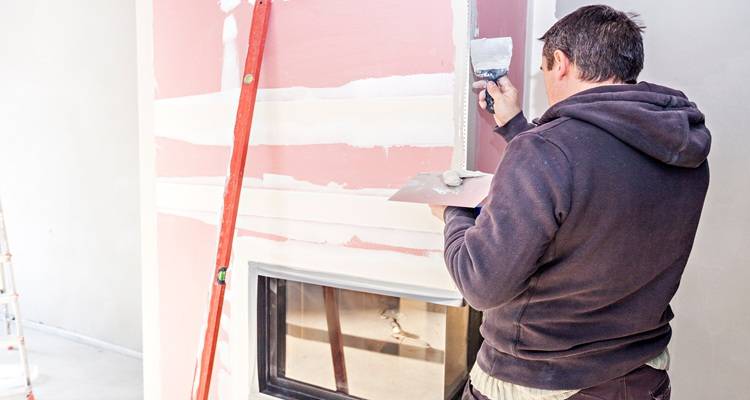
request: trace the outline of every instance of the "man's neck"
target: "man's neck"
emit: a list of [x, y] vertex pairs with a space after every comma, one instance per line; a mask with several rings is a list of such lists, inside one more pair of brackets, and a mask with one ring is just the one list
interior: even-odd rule
[[577, 81], [573, 84], [571, 88], [571, 92], [568, 97], [572, 96], [583, 91], [602, 86], [618, 85], [625, 84], [616, 80], [612, 79], [608, 79], [610, 80], [600, 82], [582, 81]]

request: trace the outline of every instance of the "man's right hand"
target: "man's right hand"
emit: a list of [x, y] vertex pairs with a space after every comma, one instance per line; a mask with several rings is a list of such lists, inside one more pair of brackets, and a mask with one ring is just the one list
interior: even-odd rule
[[494, 118], [498, 126], [503, 126], [521, 111], [518, 91], [512, 84], [507, 76], [504, 76], [499, 79], [497, 84], [491, 81], [478, 81], [473, 84], [473, 89], [481, 89], [478, 100], [480, 107], [486, 110], [487, 105], [486, 100], [485, 87], [494, 100]]

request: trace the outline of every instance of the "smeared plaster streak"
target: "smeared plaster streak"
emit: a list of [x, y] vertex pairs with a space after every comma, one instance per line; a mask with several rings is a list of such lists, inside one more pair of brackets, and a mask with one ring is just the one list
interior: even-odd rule
[[[293, 241], [325, 245], [333, 245], [370, 250], [375, 252], [388, 251], [418, 256], [426, 256], [430, 253], [441, 253], [442, 249], [439, 237], [435, 237], [433, 242], [428, 244], [429, 247], [410, 247], [392, 240], [385, 240], [389, 243], [382, 243], [382, 237], [378, 237], [373, 241], [362, 240], [358, 235], [348, 232], [350, 227], [334, 226], [328, 226], [328, 231], [338, 228], [337, 236], [345, 235], [348, 239], [344, 240], [336, 237], [331, 238], [317, 232], [313, 235], [289, 235], [289, 236], [262, 231], [263, 227], [247, 225], [255, 229], [240, 228], [237, 232], [237, 237], [251, 237], [279, 242]], [[184, 215], [190, 213], [180, 213], [178, 212], [174, 215]], [[160, 212], [170, 213], [167, 209]], [[352, 227], [356, 231], [356, 227]]]
[[[256, 104], [251, 144], [288, 145], [343, 143], [357, 147], [381, 147], [411, 145], [417, 146], [452, 145], [453, 136], [452, 121], [452, 96], [426, 96], [422, 97], [406, 97], [279, 101], [265, 101]], [[225, 93], [156, 101], [154, 113], [154, 132], [156, 136], [189, 142], [194, 144], [229, 145], [233, 142], [234, 118], [236, 107], [236, 98]]]
[[[352, 236], [347, 242], [343, 244], [343, 247], [371, 250], [375, 252], [387, 251], [424, 257], [432, 253], [436, 253], [441, 250], [435, 250], [412, 248], [401, 246], [388, 245], [363, 241], [356, 236]], [[238, 237], [251, 237], [279, 242], [286, 242], [292, 240], [299, 242], [324, 245], [333, 245], [328, 242], [317, 242], [292, 239], [282, 236], [244, 229], [240, 229], [237, 233]]]
[[255, 230], [245, 229], [238, 229], [237, 235], [241, 237], [248, 236], [264, 239], [282, 242], [288, 241], [290, 239], [284, 236], [262, 232], [259, 232]]
[[317, 88], [297, 87], [261, 89], [258, 94], [258, 101], [289, 101], [303, 99], [366, 99], [386, 97], [452, 96], [455, 78], [453, 73], [421, 73], [423, 74], [400, 75], [372, 78], [367, 78], [348, 82], [341, 86]]
[[[360, 188], [358, 189], [348, 189], [333, 185], [317, 185], [307, 182], [297, 180], [290, 176], [271, 174], [263, 174], [262, 178], [248, 178], [243, 181], [243, 187], [248, 187], [301, 191], [333, 193], [339, 193], [349, 195], [355, 195], [385, 197], [390, 197], [399, 189]], [[160, 178], [165, 180], [174, 179], [186, 179], [190, 180], [194, 178]], [[205, 179], [212, 179], [212, 177], [205, 177]]]
[[[324, 243], [340, 245], [349, 244], [355, 236], [361, 241], [378, 245], [423, 251], [442, 251], [443, 245], [443, 235], [437, 232], [433, 233], [357, 226], [351, 225], [325, 223], [239, 215], [237, 223], [238, 235], [259, 237], [279, 241], [294, 240], [313, 243]], [[218, 212], [190, 210], [182, 210], [174, 208], [164, 208], [159, 210], [162, 213], [195, 219], [208, 224], [215, 225]]]
[[222, 91], [239, 87], [240, 82], [237, 78], [240, 74], [239, 62], [240, 58], [238, 52], [238, 36], [237, 22], [234, 15], [228, 15], [224, 20], [222, 36], [223, 50], [221, 78], [221, 87]]
[[[239, 208], [239, 216], [249, 216], [356, 226], [433, 233], [442, 233], [443, 226], [431, 213], [428, 206], [414, 203], [389, 202], [386, 198], [363, 196], [262, 189], [248, 191], [241, 198]], [[223, 197], [223, 186], [200, 186], [165, 183], [161, 182], [156, 185], [156, 202], [159, 209], [170, 210], [218, 212], [217, 207]]]
[[[228, 372], [227, 368], [225, 367], [229, 362], [229, 350], [227, 345], [229, 341], [230, 336], [226, 328], [221, 327], [219, 331], [218, 344], [216, 358], [219, 363], [219, 369], [223, 369]], [[222, 323], [227, 325], [231, 324], [231, 319], [222, 316]]]
[[354, 236], [343, 246], [348, 247], [362, 249], [380, 251], [388, 251], [425, 257], [431, 253], [441, 252], [438, 250], [418, 249], [400, 246], [387, 245], [376, 243], [362, 241], [359, 237]]
[[[291, 176], [298, 180], [323, 185], [331, 184], [347, 188], [398, 188], [419, 172], [443, 171], [448, 168], [453, 148], [448, 146], [440, 147], [415, 147], [411, 146], [360, 148], [344, 144], [317, 144], [313, 145], [262, 145], [249, 147], [245, 176], [259, 178], [266, 173]], [[226, 146], [201, 146], [165, 138], [157, 138], [157, 176], [221, 176], [225, 174], [231, 150]]]
[[295, 240], [317, 243], [326, 243], [344, 245], [350, 242], [355, 235], [359, 240], [377, 245], [431, 251], [441, 251], [443, 246], [443, 236], [439, 233], [430, 233], [358, 226], [287, 220], [241, 216], [238, 222], [241, 226], [253, 227], [258, 231]]
[[[361, 188], [359, 189], [347, 189], [332, 185], [317, 185], [307, 182], [299, 181], [290, 176], [271, 174], [263, 174], [262, 178], [245, 178], [243, 181], [243, 190], [252, 190], [252, 188], [258, 188], [284, 190], [288, 190], [302, 192], [322, 192], [332, 194], [337, 193], [347, 195], [352, 195], [382, 197], [391, 197], [398, 189]], [[216, 176], [204, 177], [199, 177], [191, 176], [189, 177], [164, 177], [158, 178], [158, 182], [179, 184], [198, 185], [223, 185], [225, 178]]]
[[219, 8], [223, 11], [223, 12], [228, 13], [236, 8], [241, 2], [241, 0], [219, 0], [218, 3]]

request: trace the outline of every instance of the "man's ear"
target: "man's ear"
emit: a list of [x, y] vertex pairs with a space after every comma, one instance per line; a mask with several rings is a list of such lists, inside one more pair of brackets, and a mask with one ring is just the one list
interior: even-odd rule
[[554, 60], [554, 65], [552, 71], [557, 80], [561, 80], [570, 74], [572, 66], [572, 64], [570, 60], [566, 54], [560, 50], [555, 50], [553, 54]]

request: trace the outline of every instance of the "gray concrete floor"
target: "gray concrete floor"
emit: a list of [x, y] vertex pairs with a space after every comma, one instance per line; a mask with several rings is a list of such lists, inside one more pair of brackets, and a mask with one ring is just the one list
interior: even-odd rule
[[[37, 400], [132, 400], [143, 399], [142, 376], [142, 360], [76, 342], [65, 338], [27, 328], [25, 332], [28, 345], [30, 363], [36, 373], [32, 372], [35, 377], [32, 383]], [[5, 372], [7, 377], [8, 365], [18, 365], [18, 352], [0, 349], [0, 374]], [[9, 394], [8, 380], [0, 380], [0, 400], [20, 400], [25, 397]]]

